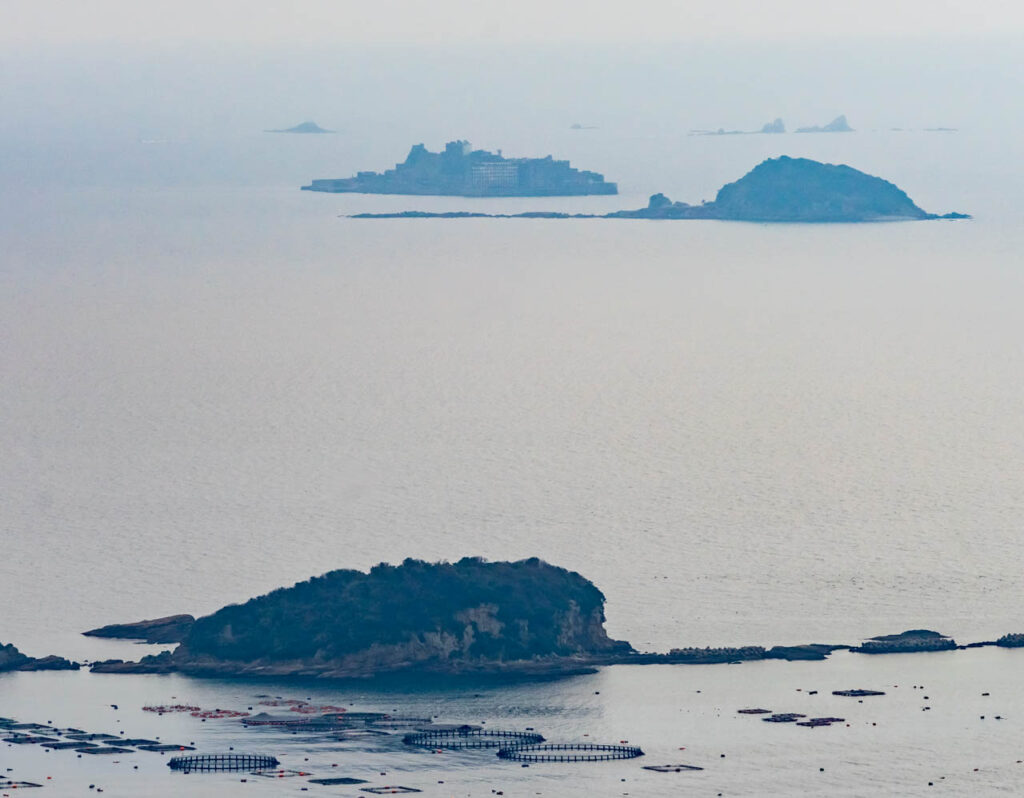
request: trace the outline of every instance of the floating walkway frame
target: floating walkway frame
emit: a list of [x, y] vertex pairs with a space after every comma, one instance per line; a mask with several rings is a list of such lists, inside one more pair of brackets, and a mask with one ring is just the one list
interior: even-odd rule
[[504, 748], [519, 745], [531, 745], [543, 743], [545, 738], [538, 733], [469, 728], [427, 730], [404, 735], [403, 742], [407, 745], [435, 749], [463, 749]]
[[169, 760], [168, 765], [171, 769], [187, 772], [194, 771], [250, 771], [263, 770], [277, 767], [279, 763], [278, 759], [272, 756], [260, 755], [232, 754], [203, 754], [174, 757]]
[[502, 748], [497, 752], [498, 758], [522, 762], [592, 762], [631, 759], [643, 756], [644, 752], [637, 746], [589, 744], [525, 744]]

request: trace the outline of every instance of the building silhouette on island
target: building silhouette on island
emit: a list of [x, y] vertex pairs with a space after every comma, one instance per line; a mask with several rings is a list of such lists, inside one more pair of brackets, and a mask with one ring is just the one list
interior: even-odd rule
[[314, 180], [302, 190], [338, 193], [356, 193], [477, 196], [485, 197], [508, 196], [568, 196], [617, 194], [617, 184], [605, 181], [603, 174], [574, 168], [567, 160], [556, 160], [550, 155], [544, 158], [505, 158], [500, 151], [473, 150], [469, 141], [459, 140], [446, 143], [444, 151], [437, 153], [428, 151], [422, 143], [412, 147], [405, 161], [382, 173], [361, 171], [351, 178]]

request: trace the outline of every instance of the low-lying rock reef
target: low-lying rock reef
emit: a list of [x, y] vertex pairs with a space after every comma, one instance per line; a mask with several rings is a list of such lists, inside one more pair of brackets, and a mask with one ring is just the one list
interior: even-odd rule
[[885, 635], [872, 638], [850, 650], [858, 653], [871, 654], [912, 653], [918, 652], [956, 650], [958, 646], [954, 640], [937, 632], [929, 630], [909, 630], [899, 634]]

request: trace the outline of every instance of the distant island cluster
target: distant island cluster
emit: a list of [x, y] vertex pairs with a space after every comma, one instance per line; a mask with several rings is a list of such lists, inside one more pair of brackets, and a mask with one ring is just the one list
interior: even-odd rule
[[[691, 135], [717, 136], [728, 135], [771, 134], [783, 134], [787, 132], [783, 119], [778, 118], [763, 125], [760, 130], [752, 131], [718, 129], [714, 130], [692, 130]], [[849, 124], [845, 115], [841, 115], [825, 125], [800, 127], [796, 129], [795, 133], [836, 133], [853, 132], [854, 130]]]
[[[808, 159], [782, 156], [763, 162], [738, 181], [722, 186], [714, 201], [694, 205], [669, 199], [662, 193], [652, 194], [646, 208], [621, 210], [602, 214], [531, 211], [510, 214], [473, 211], [430, 212], [413, 210], [396, 212], [352, 214], [352, 218], [369, 219], [394, 218], [580, 218], [677, 220], [688, 219], [769, 222], [863, 222], [970, 218], [959, 211], [940, 215], [924, 211], [894, 184], [845, 165], [828, 164]], [[404, 161], [383, 172], [361, 171], [349, 178], [315, 179], [301, 189], [314, 192], [488, 197], [544, 197], [618, 194], [618, 186], [597, 172], [576, 169], [567, 161], [552, 158], [505, 158], [500, 150], [496, 153], [473, 148], [467, 140], [449, 141], [441, 152], [431, 152], [421, 143], [413, 146]], [[844, 115], [825, 126], [797, 129], [805, 133], [851, 131]], [[786, 128], [779, 118], [763, 127], [761, 133], [782, 133]]]

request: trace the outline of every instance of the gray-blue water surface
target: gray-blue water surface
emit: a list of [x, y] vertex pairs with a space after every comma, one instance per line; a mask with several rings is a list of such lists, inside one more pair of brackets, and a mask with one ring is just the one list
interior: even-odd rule
[[[23, 144], [5, 166], [0, 205], [0, 536], [0, 638], [34, 655], [135, 656], [146, 648], [84, 639], [77, 633], [103, 623], [214, 609], [339, 566], [364, 568], [384, 559], [539, 556], [587, 575], [607, 594], [608, 631], [647, 651], [690, 645], [852, 642], [873, 634], [930, 626], [967, 642], [1024, 630], [1020, 609], [1024, 462], [1024, 335], [1019, 158], [992, 156], [1005, 142], [981, 134], [859, 133], [836, 137], [699, 138], [664, 134], [629, 142], [608, 130], [518, 146], [551, 149], [621, 182], [621, 197], [510, 201], [313, 195], [295, 190], [313, 176], [340, 176], [401, 158], [337, 137]], [[247, 706], [256, 692], [302, 693], [367, 709], [403, 709], [510, 727], [536, 726], [554, 739], [638, 742], [650, 755], [639, 763], [521, 768], [466, 754], [442, 756], [347, 743], [337, 752], [267, 736], [266, 748], [329, 777], [333, 761], [353, 775], [385, 773], [431, 794], [676, 795], [685, 787], [709, 795], [1015, 793], [1024, 702], [1016, 652], [984, 650], [875, 659], [840, 653], [827, 663], [691, 667], [616, 667], [564, 681], [510, 686], [264, 687], [170, 677], [17, 674], [0, 676], [0, 716], [200, 741], [206, 748], [251, 745], [236, 723], [144, 714], [141, 705], [186, 698], [206, 706]], [[338, 216], [371, 209], [602, 210], [643, 205], [654, 190], [695, 202], [766, 157], [782, 153], [847, 163], [894, 180], [927, 210], [974, 212], [972, 222], [818, 226], [600, 220], [356, 221]], [[112, 795], [275, 793], [306, 787], [167, 773], [162, 760], [134, 755], [119, 764], [5, 745], [0, 763], [28, 781], [54, 775], [48, 794], [77, 794], [94, 781]], [[850, 724], [825, 729], [779, 728], [734, 713], [748, 703], [799, 712], [813, 704], [813, 714], [841, 714]], [[873, 703], [831, 698], [831, 689], [891, 686]], [[706, 766], [699, 774], [652, 774], [639, 766], [680, 761]]]

